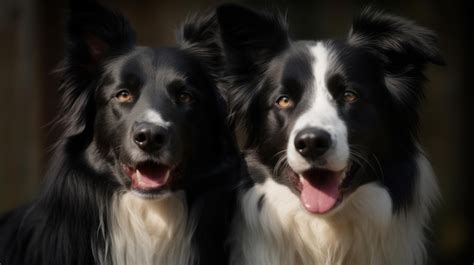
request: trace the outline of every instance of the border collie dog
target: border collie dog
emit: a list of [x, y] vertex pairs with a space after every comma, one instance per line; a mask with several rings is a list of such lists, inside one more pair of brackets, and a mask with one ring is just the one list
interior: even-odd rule
[[436, 37], [432, 32], [406, 19], [367, 9], [354, 20], [349, 34], [346, 40], [293, 41], [289, 38], [285, 21], [281, 16], [257, 12], [241, 6], [226, 4], [217, 9], [220, 39], [227, 64], [222, 84], [228, 96], [230, 116], [240, 147], [245, 151], [251, 179], [240, 191], [239, 208], [233, 227], [231, 264], [259, 265], [322, 264], [423, 264], [426, 259], [424, 231], [428, 221], [430, 210], [437, 197], [438, 188], [430, 165], [417, 141], [418, 112], [423, 96], [424, 68], [429, 63], [444, 64], [436, 45]]
[[178, 47], [162, 48], [136, 46], [134, 30], [123, 16], [91, 1], [79, 1], [71, 4], [71, 12], [67, 26], [67, 45], [65, 62], [58, 71], [61, 78], [62, 105], [60, 121], [64, 131], [56, 150], [40, 197], [31, 204], [8, 213], [0, 219], [0, 263], [7, 265], [20, 264], [116, 264], [164, 264], [227, 264], [228, 252], [224, 247], [234, 211], [234, 192], [239, 176], [241, 160], [230, 129], [226, 125], [225, 103], [215, 86], [214, 77], [209, 74], [218, 61], [210, 52], [216, 44], [213, 37], [216, 22], [213, 14], [192, 17], [181, 28]]

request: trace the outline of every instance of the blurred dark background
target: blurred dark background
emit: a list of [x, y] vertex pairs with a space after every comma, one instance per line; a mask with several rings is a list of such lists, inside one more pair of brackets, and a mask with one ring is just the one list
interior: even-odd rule
[[[432, 244], [429, 250], [430, 264], [474, 264], [474, 220], [473, 216], [474, 176], [471, 172], [474, 160], [472, 156], [474, 131], [472, 126], [474, 89], [471, 84], [473, 37], [473, 1], [364, 1], [348, 0], [338, 1], [324, 0], [302, 1], [233, 1], [259, 8], [268, 7], [287, 12], [292, 36], [297, 39], [343, 38], [347, 33], [352, 19], [364, 6], [371, 5], [414, 20], [421, 24], [434, 30], [440, 35], [440, 45], [447, 63], [446, 67], [429, 67], [427, 75], [431, 81], [427, 85], [427, 97], [422, 113], [421, 139], [424, 147], [432, 161], [438, 176], [443, 198], [434, 216], [431, 235]], [[51, 73], [63, 55], [63, 37], [64, 19], [67, 5], [64, 0], [0, 0], [0, 213], [33, 199], [38, 190], [50, 155], [50, 147], [57, 138], [57, 132], [51, 129], [51, 122], [57, 114], [57, 82]], [[136, 29], [139, 43], [148, 46], [172, 45], [174, 41], [174, 29], [188, 14], [215, 6], [222, 2], [215, 0], [110, 1], [102, 1], [112, 7], [119, 8], [130, 20]]]

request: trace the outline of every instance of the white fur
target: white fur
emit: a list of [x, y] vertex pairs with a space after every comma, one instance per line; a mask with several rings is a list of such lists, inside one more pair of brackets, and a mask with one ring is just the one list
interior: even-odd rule
[[334, 100], [329, 92], [325, 81], [325, 77], [327, 70], [331, 65], [331, 52], [322, 43], [318, 43], [310, 49], [314, 58], [313, 70], [314, 80], [313, 88], [314, 92], [310, 107], [298, 118], [290, 135], [287, 148], [288, 152], [288, 163], [296, 173], [301, 173], [309, 169], [311, 166], [297, 151], [294, 145], [295, 136], [302, 130], [308, 128], [317, 128], [325, 130], [330, 134], [333, 144], [325, 155], [325, 162], [324, 167], [336, 171], [343, 170], [347, 165], [349, 157], [349, 147], [347, 143], [347, 129], [343, 121], [338, 115], [337, 108]]
[[166, 128], [170, 126], [170, 122], [168, 121], [166, 121], [162, 118], [161, 114], [153, 110], [147, 110], [147, 112], [146, 110], [142, 119], [141, 118], [142, 121], [154, 124], [158, 126], [164, 127]]
[[[420, 154], [417, 161], [419, 171], [414, 204], [404, 213], [392, 214], [392, 202], [387, 190], [375, 183], [370, 183], [360, 187], [346, 200], [341, 210], [332, 215], [322, 217], [308, 213], [302, 208], [298, 197], [285, 186], [279, 184], [269, 178], [262, 184], [258, 184], [240, 195], [240, 212], [234, 223], [232, 265], [261, 265], [265, 264], [278, 265], [351, 264], [424, 264], [426, 254], [423, 231], [428, 220], [430, 209], [438, 194], [437, 186], [431, 166], [424, 156]], [[261, 210], [257, 203], [262, 195], [266, 195]]]
[[154, 200], [141, 198], [135, 195], [131, 191], [126, 193], [117, 195], [114, 199], [113, 205], [108, 214], [109, 231], [110, 235], [107, 242], [107, 249], [103, 256], [103, 264], [126, 265], [133, 265], [137, 264], [144, 265], [178, 265], [193, 264], [193, 248], [191, 243], [191, 239], [193, 232], [193, 223], [189, 221], [187, 214], [187, 207], [184, 194], [181, 192], [177, 192], [163, 198]]

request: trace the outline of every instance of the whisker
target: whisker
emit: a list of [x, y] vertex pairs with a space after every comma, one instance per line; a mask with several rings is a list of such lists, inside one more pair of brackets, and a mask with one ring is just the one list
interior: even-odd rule
[[377, 163], [378, 166], [380, 170], [382, 176], [380, 177], [382, 177], [382, 181], [386, 180], [385, 179], [385, 178], [384, 174], [383, 169], [379, 160], [375, 154], [372, 154], [372, 155]]
[[280, 152], [278, 153], [282, 154], [281, 156], [278, 160], [274, 168], [274, 170], [273, 174], [276, 176], [278, 176], [281, 171], [287, 166], [287, 159], [286, 152], [284, 153]]
[[[369, 159], [364, 156], [362, 152], [358, 151], [355, 147], [365, 148], [363, 146], [359, 145], [351, 145], [351, 147], [350, 154], [354, 157], [352, 158], [357, 158], [357, 159], [362, 160], [362, 164], [360, 160], [358, 163], [361, 167], [364, 167], [364, 164], [368, 166], [372, 172], [376, 175], [377, 178], [381, 178], [383, 182], [384, 178], [385, 179], [383, 171], [381, 166], [377, 158], [372, 153], [372, 156], [376, 159], [377, 165], [377, 169], [369, 160]], [[355, 162], [357, 162], [356, 159], [354, 159]]]
[[287, 150], [285, 149], [282, 150], [274, 154], [273, 157], [275, 157], [281, 155], [282, 153], [286, 153]]

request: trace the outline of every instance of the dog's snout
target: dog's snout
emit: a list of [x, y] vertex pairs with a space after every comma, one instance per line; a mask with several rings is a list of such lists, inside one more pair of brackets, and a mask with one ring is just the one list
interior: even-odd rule
[[132, 138], [134, 143], [141, 149], [148, 152], [153, 151], [157, 151], [166, 144], [167, 136], [167, 132], [166, 128], [150, 123], [142, 122], [140, 123], [135, 123], [133, 127], [132, 134]]
[[328, 151], [332, 144], [331, 135], [325, 130], [318, 128], [308, 128], [304, 129], [297, 134], [295, 138], [294, 143], [296, 149], [304, 158], [312, 160], [316, 160]]

